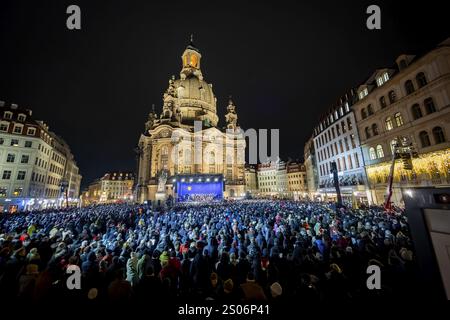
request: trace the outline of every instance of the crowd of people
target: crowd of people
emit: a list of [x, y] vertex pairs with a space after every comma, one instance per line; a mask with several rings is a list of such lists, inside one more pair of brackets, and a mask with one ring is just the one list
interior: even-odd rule
[[[264, 302], [276, 305], [287, 299], [300, 299], [304, 301], [342, 301], [407, 294], [415, 266], [411, 241], [406, 218], [401, 210], [387, 215], [379, 206], [362, 209], [337, 208], [331, 203], [260, 200], [244, 200], [197, 205], [180, 205], [161, 211], [138, 205], [120, 204], [0, 215], [0, 301], [17, 300], [31, 302], [45, 302], [67, 296], [88, 303], [157, 301], [214, 301], [230, 303]], [[382, 273], [382, 290], [368, 290], [366, 283], [368, 275], [366, 271], [369, 265], [378, 265]], [[67, 271], [78, 267], [81, 273], [81, 289], [68, 289], [68, 283], [74, 280]]]

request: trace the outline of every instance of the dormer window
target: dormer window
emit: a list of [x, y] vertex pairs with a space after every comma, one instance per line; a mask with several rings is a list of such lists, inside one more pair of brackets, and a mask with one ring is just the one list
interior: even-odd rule
[[12, 119], [12, 112], [6, 111], [4, 113], [4, 118], [7, 119]]
[[382, 86], [385, 83], [389, 80], [389, 76], [387, 72], [385, 72], [381, 74], [376, 80], [378, 87]]
[[[336, 109], [335, 114], [335, 118], [338, 119], [338, 112]], [[341, 107], [341, 109], [342, 109], [342, 108]]]
[[349, 112], [349, 106], [348, 102], [345, 102], [345, 108], [346, 112]]
[[21, 125], [18, 125], [14, 126], [13, 132], [17, 134], [21, 134], [22, 132], [23, 126]]
[[36, 129], [34, 128], [28, 128], [27, 131], [27, 135], [34, 136], [36, 132]]
[[369, 89], [365, 88], [359, 92], [359, 98], [360, 100], [367, 96], [368, 94], [368, 90]]
[[18, 121], [23, 122], [25, 121], [26, 117], [26, 115], [24, 114], [19, 114], [18, 117]]

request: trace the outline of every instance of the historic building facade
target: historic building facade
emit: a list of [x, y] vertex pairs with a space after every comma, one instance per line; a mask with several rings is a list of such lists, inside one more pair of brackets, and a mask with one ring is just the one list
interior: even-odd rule
[[297, 161], [288, 161], [286, 165], [287, 189], [288, 197], [292, 199], [297, 200], [303, 199], [307, 197], [307, 187], [306, 170], [305, 165]]
[[367, 182], [356, 123], [352, 105], [358, 99], [352, 90], [344, 96], [340, 98], [338, 103], [322, 115], [319, 123], [314, 130], [314, 147], [317, 164], [317, 168], [319, 184], [316, 191], [323, 200], [336, 199], [336, 193], [333, 180], [332, 167], [332, 163], [335, 162], [337, 168], [341, 194], [343, 198], [349, 201], [370, 202], [370, 195], [367, 191]]
[[94, 181], [89, 185], [87, 190], [83, 194], [83, 205], [101, 203], [134, 202], [133, 188], [135, 177], [132, 172], [125, 172], [117, 171], [115, 172], [108, 172], [104, 174], [104, 176]]
[[258, 195], [263, 197], [268, 196], [274, 196], [278, 193], [277, 182], [277, 175], [278, 167], [276, 162], [273, 161], [271, 162], [257, 165], [257, 173], [258, 191]]
[[238, 117], [236, 111], [236, 107], [230, 97], [225, 118], [226, 126], [222, 128], [218, 127], [219, 119], [217, 114], [216, 99], [211, 84], [206, 82], [201, 71], [201, 52], [190, 42], [182, 56], [182, 68], [178, 80], [173, 76], [169, 81], [169, 85], [163, 96], [162, 112], [158, 115], [153, 108], [145, 125], [145, 131], [140, 137], [137, 150], [138, 164], [138, 176], [136, 190], [137, 200], [141, 202], [167, 199], [170, 196], [174, 196], [174, 183], [179, 175], [223, 174], [224, 197], [240, 197], [245, 195], [245, 182], [244, 171], [246, 143], [242, 131], [237, 124]]
[[248, 195], [252, 196], [257, 194], [258, 190], [257, 173], [257, 169], [256, 165], [246, 165], [245, 168], [245, 190], [247, 194]]
[[[353, 106], [355, 112], [373, 203], [382, 204], [385, 200], [389, 174], [393, 161], [395, 162], [392, 202], [397, 205], [402, 202], [401, 189], [419, 186], [450, 186], [450, 38], [435, 49], [420, 57], [405, 54], [398, 57], [394, 67], [376, 70], [370, 78], [358, 88], [358, 100]], [[393, 155], [400, 150], [407, 151], [406, 158], [393, 160]]]
[[7, 106], [0, 100], [0, 210], [15, 210], [38, 209], [65, 205], [65, 198], [73, 203], [78, 201], [81, 177], [76, 163], [69, 147], [63, 139], [50, 131], [48, 126], [44, 123], [33, 119], [31, 110], [22, 108], [14, 104]]
[[272, 197], [299, 200], [305, 198], [307, 195], [307, 186], [306, 167], [301, 163], [297, 161], [285, 161], [278, 159], [277, 161], [273, 161], [257, 165], [257, 177], [258, 189], [256, 193], [259, 197]]

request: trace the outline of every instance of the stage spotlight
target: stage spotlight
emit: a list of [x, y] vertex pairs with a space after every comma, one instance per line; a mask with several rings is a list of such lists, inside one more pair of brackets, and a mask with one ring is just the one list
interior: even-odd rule
[[200, 182], [203, 180], [200, 178], [197, 180]]
[[181, 182], [185, 182], [185, 179], [183, 178], [182, 177]]
[[193, 182], [193, 178], [189, 178], [191, 179], [188, 181]]
[[176, 179], [173, 179], [172, 182], [176, 182]]
[[214, 181], [217, 182], [218, 180], [218, 178], [215, 178]]
[[209, 182], [210, 180], [210, 178], [207, 178], [206, 181]]

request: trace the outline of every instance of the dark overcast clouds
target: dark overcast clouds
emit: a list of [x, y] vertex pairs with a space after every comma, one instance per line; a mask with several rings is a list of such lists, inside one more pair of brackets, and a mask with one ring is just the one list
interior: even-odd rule
[[[304, 145], [320, 113], [329, 107], [348, 89], [359, 84], [378, 67], [391, 65], [400, 53], [422, 53], [450, 36], [447, 11], [444, 2], [381, 1], [311, 1], [293, 2], [275, 1], [271, 3], [218, 1], [163, 1], [83, 1], [75, 0], [33, 1], [1, 0], [0, 8], [0, 99], [33, 109], [35, 118], [45, 120], [53, 131], [62, 136], [71, 146], [82, 173], [84, 185], [108, 170], [134, 169], [135, 160], [132, 149], [136, 145], [152, 103], [159, 107], [170, 75], [179, 73], [182, 54], [190, 33], [194, 33], [196, 44], [203, 54], [202, 68], [206, 81], [211, 82], [218, 99], [218, 112], [222, 123], [228, 95], [233, 94], [242, 128], [281, 128], [281, 155], [301, 159]], [[82, 9], [82, 31], [66, 30], [66, 6], [77, 3]], [[382, 11], [382, 30], [370, 31], [366, 29], [366, 9], [369, 4], [378, 4]]]

